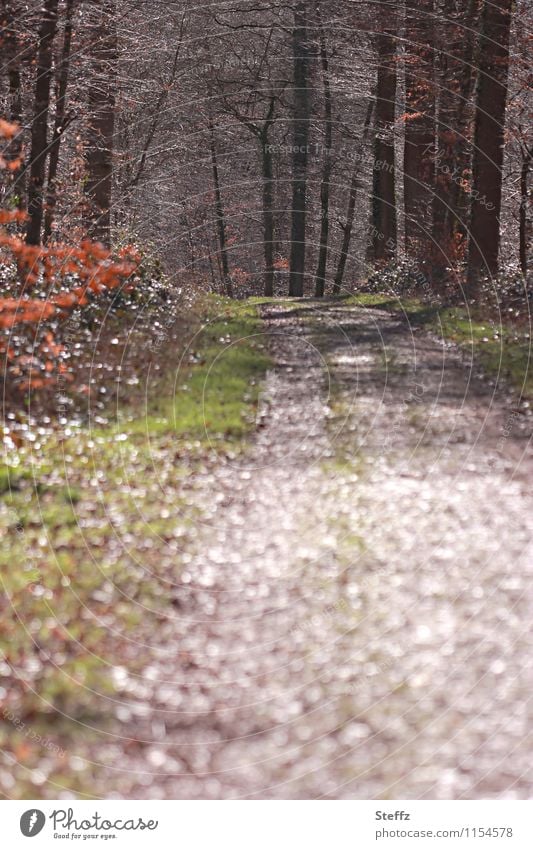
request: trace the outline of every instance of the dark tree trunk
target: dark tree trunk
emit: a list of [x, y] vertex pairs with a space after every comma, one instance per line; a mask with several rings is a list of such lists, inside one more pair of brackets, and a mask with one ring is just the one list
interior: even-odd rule
[[289, 296], [303, 297], [304, 287], [306, 244], [306, 199], [310, 110], [309, 79], [309, 52], [306, 2], [300, 2], [295, 5], [293, 38], [294, 76], [294, 89], [293, 120], [294, 132], [292, 211], [290, 265], [289, 278]]
[[29, 217], [26, 232], [26, 240], [28, 244], [39, 245], [41, 240], [41, 230], [43, 214], [43, 196], [46, 167], [48, 120], [52, 75], [53, 43], [57, 27], [57, 16], [58, 0], [44, 0], [39, 36], [33, 116], [31, 134], [31, 147], [29, 161], [28, 210]]
[[[9, 103], [9, 121], [22, 127], [23, 115], [21, 67], [21, 47], [19, 38], [17, 34], [16, 23], [21, 9], [15, 4], [4, 0], [0, 8], [0, 43], [2, 50], [2, 70], [6, 72], [8, 80]], [[3, 146], [3, 158], [10, 163], [11, 172], [10, 193], [20, 208], [25, 208], [24, 167], [22, 160], [22, 130]]]
[[56, 181], [59, 162], [61, 141], [67, 125], [66, 114], [66, 99], [69, 75], [70, 58], [73, 27], [73, 15], [75, 0], [67, 0], [65, 12], [65, 20], [62, 49], [58, 71], [57, 82], [57, 92], [55, 113], [54, 128], [50, 147], [45, 214], [44, 219], [43, 242], [47, 243], [51, 235], [57, 198], [57, 192]]
[[324, 148], [323, 168], [320, 197], [321, 201], [321, 224], [319, 252], [315, 284], [315, 297], [324, 297], [327, 267], [329, 234], [329, 209], [330, 185], [332, 166], [332, 148], [333, 128], [331, 91], [329, 73], [329, 60], [325, 32], [319, 15], [320, 53], [322, 72], [324, 99]]
[[406, 0], [406, 33], [407, 41], [405, 63], [405, 90], [406, 106], [404, 146], [404, 200], [406, 253], [418, 261], [428, 256], [432, 230], [432, 209], [434, 190], [435, 100], [433, 30], [433, 0]]
[[388, 31], [382, 31], [376, 37], [377, 60], [378, 64], [375, 120], [376, 132], [374, 147], [372, 222], [373, 258], [378, 263], [390, 261], [396, 256], [397, 238], [397, 225], [395, 183], [395, 147], [394, 130], [397, 76], [395, 59], [396, 55], [395, 40]]
[[87, 216], [87, 228], [90, 236], [109, 247], [111, 242], [111, 213], [113, 178], [113, 156], [114, 142], [118, 51], [116, 25], [116, 3], [112, 0], [90, 0], [88, 11], [91, 17], [89, 32], [93, 68], [88, 97], [89, 109], [89, 123], [86, 153], [87, 178], [85, 188], [88, 203]]
[[356, 207], [357, 192], [361, 167], [360, 165], [368, 135], [374, 107], [374, 101], [370, 101], [367, 110], [362, 135], [355, 158], [356, 164], [352, 173], [346, 218], [346, 223], [343, 227], [343, 239], [333, 289], [334, 294], [340, 293], [350, 246]]
[[225, 292], [228, 297], [233, 297], [232, 282], [229, 267], [227, 248], [225, 217], [220, 185], [215, 133], [211, 115], [210, 114], [208, 119], [209, 131], [209, 140], [212, 168], [215, 200], [216, 223], [219, 246], [219, 251], [222, 279]]
[[500, 240], [500, 222], [505, 121], [509, 59], [509, 39], [513, 0], [485, 0], [483, 11], [474, 136], [472, 202], [468, 256], [468, 282], [474, 291], [481, 276], [486, 273], [497, 275]]

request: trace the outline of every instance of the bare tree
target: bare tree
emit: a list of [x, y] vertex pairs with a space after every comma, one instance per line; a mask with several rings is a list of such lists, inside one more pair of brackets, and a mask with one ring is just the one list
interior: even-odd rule
[[355, 156], [355, 164], [352, 172], [345, 223], [341, 224], [343, 235], [342, 245], [340, 253], [333, 288], [333, 292], [337, 294], [341, 293], [346, 264], [349, 253], [356, 210], [356, 205], [363, 152], [367, 142], [375, 104], [374, 99], [368, 102], [361, 138]]

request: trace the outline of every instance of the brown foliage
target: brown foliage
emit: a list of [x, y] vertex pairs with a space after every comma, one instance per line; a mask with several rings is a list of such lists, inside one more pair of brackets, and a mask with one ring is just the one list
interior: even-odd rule
[[[101, 244], [88, 240], [83, 241], [77, 246], [58, 244], [47, 247], [29, 245], [19, 233], [17, 225], [24, 223], [28, 217], [25, 211], [1, 209], [0, 214], [0, 266], [4, 274], [11, 272], [15, 274], [18, 291], [15, 297], [0, 296], [0, 329], [4, 331], [0, 341], [0, 350], [7, 360], [7, 375], [19, 379], [32, 365], [35, 355], [19, 354], [11, 339], [13, 328], [22, 326], [35, 351], [47, 358], [39, 377], [16, 381], [19, 389], [40, 388], [53, 382], [62, 365], [55, 362], [63, 349], [55, 340], [50, 321], [63, 319], [74, 309], [87, 306], [93, 297], [118, 288], [132, 288], [132, 278], [138, 267], [139, 258], [133, 248], [122, 249], [117, 257]], [[18, 131], [18, 127], [2, 119], [0, 123], [0, 139], [7, 141], [13, 138]]]

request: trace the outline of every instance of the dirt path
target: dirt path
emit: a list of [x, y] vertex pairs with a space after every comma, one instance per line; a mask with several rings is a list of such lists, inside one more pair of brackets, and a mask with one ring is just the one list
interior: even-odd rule
[[531, 658], [533, 499], [528, 483], [533, 464], [527, 451], [531, 419], [514, 412], [513, 396], [475, 375], [457, 352], [381, 311], [306, 302], [265, 307], [265, 327], [275, 364], [267, 380], [259, 413], [257, 437], [247, 459], [218, 465], [195, 478], [189, 499], [205, 516], [194, 541], [184, 552], [170, 612], [153, 639], [152, 658], [141, 677], [117, 680], [117, 736], [94, 752], [94, 793], [105, 796], [184, 798], [429, 798], [528, 797], [531, 793]]

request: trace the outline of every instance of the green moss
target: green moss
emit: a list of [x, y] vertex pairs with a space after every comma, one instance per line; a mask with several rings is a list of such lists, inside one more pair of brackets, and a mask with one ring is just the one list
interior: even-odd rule
[[438, 316], [432, 320], [432, 328], [445, 338], [454, 341], [462, 347], [472, 351], [474, 358], [487, 373], [508, 379], [520, 392], [523, 397], [533, 397], [533, 377], [531, 341], [529, 329], [510, 325], [504, 325], [470, 316], [463, 308], [447, 308], [439, 311]]
[[261, 381], [271, 363], [265, 352], [258, 303], [243, 302], [239, 303], [220, 298], [209, 298], [208, 303], [208, 319], [186, 352], [176, 374], [171, 376], [172, 384], [167, 380], [161, 383], [159, 396], [146, 416], [139, 417], [127, 425], [127, 433], [153, 435], [171, 433], [209, 445], [240, 440], [253, 428]]
[[32, 482], [33, 476], [31, 468], [21, 468], [0, 464], [0, 496], [5, 494], [19, 491], [28, 481]]
[[362, 293], [360, 294], [346, 296], [342, 296], [338, 299], [344, 304], [348, 306], [361, 306], [370, 308], [393, 309], [398, 306], [399, 300], [386, 295], [370, 293]]
[[173, 425], [177, 433], [191, 435], [200, 438], [240, 438], [253, 427], [261, 379], [265, 374], [269, 361], [264, 352], [255, 310], [244, 315], [242, 309], [238, 312], [208, 325], [203, 332], [200, 339], [201, 365], [193, 368], [188, 377], [185, 390], [177, 393], [175, 400]]

